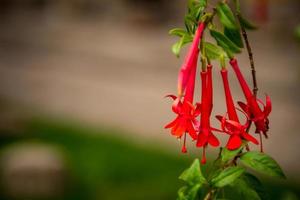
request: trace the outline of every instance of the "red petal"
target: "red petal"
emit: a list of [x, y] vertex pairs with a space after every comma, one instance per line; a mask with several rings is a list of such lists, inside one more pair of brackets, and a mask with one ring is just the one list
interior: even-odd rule
[[176, 132], [179, 127], [180, 127], [181, 123], [180, 122], [180, 118], [179, 118], [176, 124], [172, 127], [171, 132], [172, 135], [176, 135]]
[[219, 146], [220, 143], [218, 139], [211, 133], [209, 137], [208, 142], [209, 144], [215, 147]]
[[[188, 101], [184, 101], [184, 104], [188, 106], [189, 110], [192, 111], [191, 113], [194, 113], [195, 109], [193, 105], [193, 104]], [[190, 112], [188, 112], [189, 113], [190, 115]]]
[[187, 122], [187, 130], [192, 139], [195, 140], [197, 139], [197, 134], [192, 123], [193, 122], [188, 121], [190, 122]]
[[163, 128], [167, 129], [173, 127], [177, 122], [178, 124], [179, 117], [177, 117], [177, 118], [168, 124]]
[[217, 115], [215, 116], [221, 123], [224, 117], [220, 115]]
[[207, 137], [202, 133], [199, 133], [198, 135], [197, 142], [196, 146], [198, 147], [202, 147], [206, 145], [207, 141]]
[[234, 150], [240, 147], [242, 143], [242, 142], [241, 138], [237, 135], [232, 135], [229, 139], [228, 143], [227, 144], [227, 148], [230, 150]]
[[213, 131], [222, 133], [226, 133], [225, 132], [224, 130], [217, 129], [213, 127], [209, 128]]
[[196, 107], [194, 113], [195, 116], [197, 116], [201, 114], [201, 103], [196, 103]]
[[243, 111], [249, 115], [250, 111], [249, 113], [249, 106], [248, 105], [244, 103], [239, 101], [240, 102], [237, 102], [240, 107]]
[[221, 123], [221, 127], [224, 132], [225, 130], [225, 126], [226, 118], [224, 116], [218, 115], [216, 117]]
[[267, 116], [271, 113], [272, 107], [272, 105], [270, 97], [267, 95], [266, 96], [266, 105], [264, 111], [265, 116]]
[[178, 136], [176, 137], [181, 137], [184, 133], [186, 130], [186, 120], [184, 119], [180, 119], [179, 125], [180, 124], [176, 130], [175, 130], [173, 135]]
[[177, 99], [177, 96], [170, 94], [168, 95], [166, 95], [165, 98], [167, 98], [168, 97], [173, 99], [173, 100]]
[[243, 133], [242, 135], [244, 139], [247, 139], [245, 140], [250, 141], [255, 144], [257, 145], [260, 143], [255, 139], [257, 138], [255, 138], [249, 134], [247, 133]]
[[180, 113], [182, 105], [182, 103], [181, 103], [179, 98], [176, 98], [173, 103], [172, 106], [173, 113], [174, 112], [178, 114]]
[[166, 95], [165, 98], [169, 97], [170, 98], [175, 101], [173, 102], [172, 107], [173, 112], [179, 114], [179, 113], [181, 109], [182, 103], [181, 105], [180, 98], [174, 95], [170, 94], [171, 95]]
[[241, 129], [243, 126], [239, 123], [235, 121], [231, 120], [226, 120], [226, 124], [228, 125], [228, 124], [238, 129]]

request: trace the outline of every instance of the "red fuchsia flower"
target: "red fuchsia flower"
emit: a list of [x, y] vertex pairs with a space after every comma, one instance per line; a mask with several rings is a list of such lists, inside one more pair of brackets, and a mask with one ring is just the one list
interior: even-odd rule
[[201, 22], [198, 27], [195, 34], [194, 39], [188, 53], [182, 66], [181, 67], [178, 78], [178, 98], [174, 95], [169, 95], [166, 97], [171, 97], [174, 101], [172, 107], [173, 112], [177, 114], [177, 118], [165, 126], [165, 128], [171, 128], [171, 134], [180, 139], [184, 134], [184, 140], [182, 148], [182, 152], [185, 153], [187, 152], [186, 145], [186, 133], [188, 133], [193, 140], [197, 140], [197, 134], [195, 129], [195, 125], [197, 124], [196, 118], [200, 113], [200, 106], [193, 107], [193, 102], [195, 82], [197, 64], [199, 53], [199, 45], [203, 32], [205, 28], [205, 23]]
[[184, 134], [184, 142], [182, 148], [182, 152], [185, 153], [187, 152], [186, 145], [186, 133], [188, 133], [193, 140], [197, 140], [197, 134], [195, 129], [195, 125], [197, 124], [196, 118], [200, 113], [200, 107], [198, 106], [194, 107], [192, 103], [193, 103], [194, 91], [195, 83], [196, 69], [197, 59], [196, 62], [195, 66], [192, 70], [191, 76], [186, 89], [186, 94], [184, 98], [182, 103], [179, 98], [174, 95], [169, 95], [166, 97], [171, 97], [174, 101], [172, 108], [173, 112], [177, 114], [178, 115], [175, 120], [165, 126], [165, 128], [171, 128], [171, 134], [177, 137], [177, 138], [181, 138]]
[[247, 121], [243, 126], [240, 122], [236, 111], [236, 110], [230, 88], [228, 78], [228, 72], [226, 69], [222, 69], [221, 72], [223, 83], [226, 100], [227, 111], [228, 119], [224, 116], [216, 116], [221, 122], [221, 126], [223, 131], [228, 134], [230, 135], [230, 137], [227, 143], [226, 147], [230, 150], [234, 150], [239, 148], [242, 144], [242, 139], [249, 141], [255, 144], [258, 144], [258, 141], [252, 136], [246, 132], [246, 130], [248, 126], [248, 118]]
[[204, 164], [206, 163], [206, 153], [205, 153], [207, 145], [209, 144], [214, 147], [216, 147], [220, 144], [218, 139], [213, 135], [212, 131], [220, 131], [210, 126], [210, 119], [212, 108], [212, 93], [213, 95], [212, 86], [212, 77], [211, 66], [209, 66], [207, 71], [205, 72], [201, 72], [202, 91], [201, 98], [201, 119], [200, 121], [199, 132], [197, 140], [197, 147], [203, 147], [203, 154], [201, 162]]
[[194, 61], [195, 59], [197, 60], [198, 59], [199, 51], [199, 46], [201, 38], [202, 38], [203, 32], [205, 28], [205, 24], [204, 22], [200, 22], [198, 27], [195, 33], [195, 35], [191, 46], [185, 58], [184, 62], [181, 67], [178, 78], [178, 96], [180, 97], [184, 95], [184, 92], [190, 76], [191, 71], [194, 65]]
[[[234, 70], [242, 89], [245, 97], [247, 101], [247, 105], [243, 103], [239, 102], [239, 104], [244, 111], [250, 116], [252, 121], [254, 122], [256, 127], [256, 131], [255, 132], [260, 134], [263, 133], [267, 139], [267, 132], [269, 128], [269, 122], [268, 117], [272, 109], [272, 105], [270, 97], [266, 94], [266, 102], [265, 106], [261, 100], [257, 99], [252, 93], [244, 77], [241, 72], [236, 59], [231, 59], [230, 62], [231, 65]], [[260, 107], [258, 103], [259, 103], [263, 104], [263, 111]]]

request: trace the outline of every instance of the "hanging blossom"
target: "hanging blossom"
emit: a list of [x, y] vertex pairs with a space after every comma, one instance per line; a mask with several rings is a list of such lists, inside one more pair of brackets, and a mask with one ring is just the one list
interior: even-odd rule
[[203, 32], [205, 28], [205, 23], [201, 22], [197, 28], [193, 42], [191, 46], [183, 64], [181, 67], [178, 78], [178, 96], [172, 95], [166, 95], [174, 100], [172, 107], [173, 112], [178, 115], [174, 120], [165, 126], [165, 128], [171, 128], [171, 134], [180, 139], [184, 135], [184, 140], [182, 148], [182, 152], [185, 153], [187, 152], [186, 145], [186, 134], [188, 133], [193, 140], [197, 140], [197, 134], [195, 128], [197, 122], [196, 118], [200, 113], [200, 109], [199, 105], [194, 106], [193, 103], [194, 94], [195, 82], [199, 52], [199, 45]]
[[[269, 121], [268, 117], [271, 112], [272, 108], [271, 98], [267, 94], [266, 97], [266, 102], [265, 104], [260, 100], [255, 97], [252, 92], [240, 70], [239, 66], [236, 59], [232, 59], [231, 58], [230, 63], [236, 75], [242, 89], [247, 102], [247, 104], [245, 104], [241, 102], [239, 102], [239, 104], [244, 111], [250, 116], [252, 121], [254, 122], [256, 127], [256, 131], [255, 132], [260, 134], [264, 134], [267, 139], [267, 132], [269, 128]], [[263, 109], [260, 108], [259, 103], [263, 105]]]
[[210, 118], [212, 110], [213, 104], [213, 96], [212, 75], [212, 66], [208, 64], [207, 71], [202, 71], [201, 74], [202, 91], [201, 94], [201, 117], [200, 121], [199, 132], [197, 140], [197, 147], [203, 147], [203, 153], [201, 162], [204, 164], [206, 163], [206, 148], [208, 144], [214, 147], [218, 147], [220, 143], [218, 139], [213, 135], [212, 131], [220, 131], [210, 126]]
[[[219, 116], [221, 115], [216, 116], [219, 121], [220, 119], [222, 129], [224, 132], [230, 135], [230, 137], [227, 143], [226, 147], [230, 150], [234, 150], [239, 148], [242, 144], [242, 140], [250, 141], [251, 142], [258, 145], [258, 141], [246, 131], [249, 124], [249, 120], [247, 119], [245, 124], [241, 124], [238, 117], [231, 92], [228, 79], [228, 73], [227, 69], [223, 68], [221, 71], [222, 78], [224, 89], [226, 101], [227, 111], [228, 118], [225, 116]], [[246, 118], [247, 116], [245, 112]]]

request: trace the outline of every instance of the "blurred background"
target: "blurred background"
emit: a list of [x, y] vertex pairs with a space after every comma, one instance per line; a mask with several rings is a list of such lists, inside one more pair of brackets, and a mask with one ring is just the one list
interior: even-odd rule
[[[170, 47], [178, 39], [168, 35], [168, 30], [175, 27], [183, 27], [183, 17], [186, 11], [186, 0], [120, 0], [116, 1], [104, 0], [0, 0], [0, 199], [50, 199], [67, 199], [103, 200], [126, 199], [134, 200], [147, 199], [175, 199], [177, 190], [182, 184], [177, 178], [181, 171], [189, 165], [192, 159], [200, 156], [200, 152], [189, 143], [189, 153], [185, 155], [180, 154], [180, 142], [174, 138], [162, 127], [174, 117], [169, 106], [171, 102], [163, 98], [164, 94], [176, 93], [176, 78], [182, 58], [178, 59], [171, 53]], [[298, 26], [300, 22], [300, 0], [244, 0], [241, 5], [246, 15], [260, 26], [259, 30], [249, 33], [258, 74], [259, 94], [262, 99], [265, 93], [271, 94], [274, 109], [270, 118], [271, 124], [270, 139], [265, 142], [265, 150], [280, 163], [288, 177], [286, 181], [269, 180], [262, 176], [272, 199], [298, 199], [300, 186], [300, 144], [299, 125], [300, 41], [297, 37], [300, 33]], [[215, 76], [215, 114], [225, 112], [223, 92], [219, 77]], [[250, 83], [249, 63], [246, 53], [238, 56], [244, 73]], [[244, 100], [235, 78], [231, 75], [233, 90], [236, 99]], [[214, 70], [218, 74], [218, 65]]]

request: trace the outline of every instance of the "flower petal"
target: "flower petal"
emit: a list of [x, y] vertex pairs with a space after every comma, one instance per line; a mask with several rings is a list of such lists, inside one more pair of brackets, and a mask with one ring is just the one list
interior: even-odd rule
[[196, 140], [197, 138], [197, 134], [191, 121], [187, 122], [187, 131], [193, 140]]
[[171, 133], [174, 135], [178, 137], [181, 137], [184, 133], [186, 130], [186, 120], [182, 118], [183, 119], [180, 119], [178, 128], [173, 132]]
[[177, 99], [177, 96], [170, 94], [168, 95], [166, 95], [165, 98], [172, 98], [173, 100]]
[[255, 144], [257, 145], [260, 143], [255, 139], [257, 138], [255, 138], [249, 134], [245, 132], [242, 134], [242, 135], [244, 139], [247, 139], [245, 140], [250, 141]]
[[202, 147], [206, 145], [207, 141], [207, 137], [205, 136], [206, 135], [200, 132], [198, 135], [197, 139], [197, 143], [196, 146], [198, 147]]
[[242, 143], [242, 142], [241, 138], [237, 135], [232, 135], [229, 139], [228, 143], [227, 144], [227, 148], [230, 150], [234, 150], [240, 147]]
[[210, 135], [208, 139], [208, 143], [213, 146], [216, 147], [220, 145], [220, 143], [218, 139], [211, 133], [210, 134]]
[[240, 107], [243, 111], [249, 115], [250, 113], [249, 106], [246, 104], [240, 101], [237, 102]]
[[177, 117], [177, 118], [168, 124], [163, 128], [167, 129], [173, 127], [177, 122], [178, 124], [179, 117]]
[[229, 125], [230, 125], [238, 129], [242, 129], [243, 127], [241, 124], [235, 121], [231, 120], [226, 120], [226, 124]]
[[264, 113], [266, 117], [271, 113], [272, 109], [272, 103], [270, 98], [267, 94], [266, 96], [266, 107], [265, 105]]

